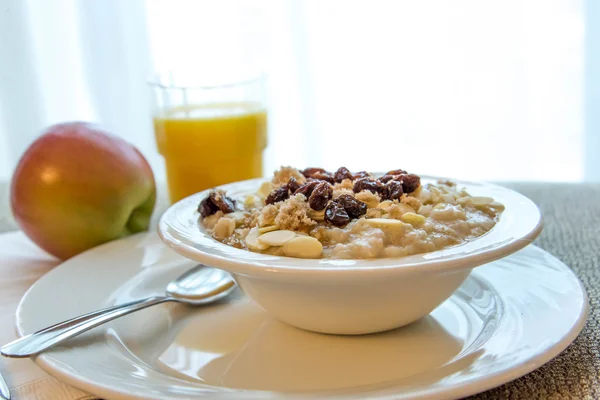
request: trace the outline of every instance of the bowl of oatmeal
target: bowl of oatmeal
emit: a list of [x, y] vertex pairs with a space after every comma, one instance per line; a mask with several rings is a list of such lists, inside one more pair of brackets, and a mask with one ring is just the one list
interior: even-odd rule
[[228, 184], [193, 195], [171, 206], [159, 222], [159, 233], [164, 242], [180, 254], [204, 264], [229, 271], [243, 291], [269, 313], [290, 325], [317, 332], [341, 334], [359, 334], [377, 332], [402, 326], [426, 316], [454, 292], [474, 268], [508, 255], [528, 245], [539, 235], [542, 226], [540, 212], [532, 201], [513, 191], [493, 184], [466, 182], [413, 174], [399, 168], [386, 173], [352, 172], [343, 167], [330, 172], [320, 168], [299, 169], [283, 166], [270, 177]]

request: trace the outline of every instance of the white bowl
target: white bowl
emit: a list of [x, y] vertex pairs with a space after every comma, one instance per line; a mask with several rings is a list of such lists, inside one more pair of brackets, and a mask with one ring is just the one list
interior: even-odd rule
[[[159, 225], [159, 235], [166, 244], [180, 254], [195, 261], [230, 272], [242, 290], [265, 310], [288, 324], [311, 331], [335, 334], [361, 334], [379, 332], [406, 325], [425, 316], [453, 294], [474, 268], [514, 253], [531, 243], [541, 233], [542, 223], [540, 211], [534, 203], [523, 195], [499, 186], [485, 183], [456, 182], [473, 196], [489, 196], [505, 205], [505, 209], [495, 227], [484, 235], [470, 242], [433, 252], [397, 258], [347, 260], [337, 259], [304, 259], [267, 255], [228, 246], [213, 239], [199, 222], [198, 203], [208, 195], [208, 190], [188, 197], [171, 206], [162, 216]], [[255, 192], [265, 179], [255, 179], [220, 186], [234, 197]], [[423, 184], [443, 178], [422, 177]]]

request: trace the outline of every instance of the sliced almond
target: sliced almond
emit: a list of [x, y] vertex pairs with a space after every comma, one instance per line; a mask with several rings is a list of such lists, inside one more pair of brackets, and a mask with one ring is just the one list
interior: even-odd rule
[[425, 216], [429, 216], [432, 210], [432, 205], [423, 205], [419, 208], [418, 213], [421, 215]]
[[464, 205], [470, 203], [470, 198], [469, 196], [466, 196], [458, 198], [457, 197], [456, 202], [459, 204]]
[[471, 204], [475, 205], [476, 206], [482, 206], [491, 204], [494, 200], [494, 199], [490, 197], [478, 196], [472, 196], [470, 200]]
[[267, 181], [262, 183], [257, 192], [257, 193], [260, 197], [265, 198], [270, 194], [274, 187], [274, 186], [271, 182]]
[[254, 195], [249, 195], [245, 197], [244, 202], [244, 206], [249, 208], [255, 206], [257, 199]]
[[216, 239], [222, 240], [230, 236], [233, 232], [236, 226], [234, 219], [224, 217], [220, 218], [215, 226], [213, 234]]
[[280, 229], [275, 225], [270, 225], [272, 226], [267, 226], [259, 228], [258, 227], [258, 231], [259, 235], [260, 235]]
[[219, 220], [223, 217], [223, 213], [220, 211], [216, 211], [218, 212], [210, 216], [203, 218], [202, 222], [204, 226], [208, 229], [214, 229]]
[[358, 199], [363, 202], [368, 205], [366, 206], [369, 208], [377, 208], [379, 204], [379, 203], [376, 197], [374, 196], [368, 196], [370, 197], [365, 197]]
[[389, 200], [385, 200], [385, 201], [379, 203], [377, 207], [377, 208], [384, 209], [384, 210], [390, 207], [393, 203], [393, 202]]
[[412, 212], [407, 212], [400, 217], [401, 221], [408, 223], [412, 225], [419, 225], [425, 222], [426, 218], [422, 215], [417, 214]]
[[263, 234], [258, 237], [258, 242], [266, 245], [273, 246], [282, 246], [287, 242], [293, 239], [297, 236], [295, 232], [288, 230], [278, 230]]
[[504, 209], [504, 205], [496, 201], [494, 201], [488, 205], [491, 207], [493, 207], [499, 209]]
[[320, 222], [324, 221], [324, 219], [325, 209], [321, 210], [322, 211], [317, 211], [310, 209], [308, 214], [310, 218], [316, 221]]
[[373, 218], [369, 219], [366, 219], [365, 222], [372, 226], [380, 228], [393, 227], [402, 226], [405, 224], [404, 223], [400, 221], [395, 219], [381, 218]]
[[457, 201], [456, 200], [453, 195], [449, 193], [446, 193], [441, 196], [443, 201], [446, 203], [453, 204]]
[[310, 236], [297, 236], [297, 237], [287, 242], [283, 245], [282, 250], [283, 254], [290, 257], [303, 258], [320, 258], [322, 253], [323, 247], [321, 243], [315, 238]]
[[259, 233], [257, 228], [252, 228], [249, 232], [245, 239], [246, 245], [250, 250], [258, 251], [268, 249], [269, 245], [262, 243], [258, 241]]
[[457, 203], [462, 205], [467, 204], [471, 204], [475, 206], [480, 206], [489, 205], [493, 203], [494, 203], [494, 199], [490, 197], [482, 196], [467, 196], [456, 199]]
[[415, 212], [414, 208], [413, 208], [409, 205], [405, 203], [398, 203], [400, 204], [396, 204], [396, 206], [402, 213]]

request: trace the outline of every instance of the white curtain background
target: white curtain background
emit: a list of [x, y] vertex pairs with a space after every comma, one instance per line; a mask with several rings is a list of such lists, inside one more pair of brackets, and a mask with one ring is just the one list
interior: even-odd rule
[[146, 82], [153, 72], [181, 67], [194, 68], [208, 80], [222, 72], [234, 74], [264, 67], [269, 75], [270, 139], [265, 168], [267, 173], [281, 164], [333, 168], [344, 165], [352, 169], [385, 170], [400, 167], [416, 172], [472, 179], [509, 180], [578, 181], [600, 179], [600, 131], [594, 111], [599, 105], [597, 70], [592, 45], [598, 42], [598, 33], [591, 20], [600, 21], [594, 0], [427, 1], [269, 0], [206, 1], [202, 0], [0, 0], [0, 179], [8, 179], [21, 153], [48, 124], [74, 120], [97, 122], [136, 145], [151, 162], [159, 180], [164, 180], [162, 162], [154, 146], [151, 119], [151, 95]]

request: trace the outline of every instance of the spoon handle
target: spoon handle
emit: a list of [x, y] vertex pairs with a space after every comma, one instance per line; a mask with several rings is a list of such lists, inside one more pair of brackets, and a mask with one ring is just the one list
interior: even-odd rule
[[0, 350], [0, 354], [9, 357], [21, 358], [37, 354], [51, 347], [100, 325], [120, 317], [148, 307], [170, 301], [177, 301], [173, 297], [157, 296], [142, 299], [119, 305], [106, 308], [86, 314], [61, 322], [20, 338], [3, 346]]

